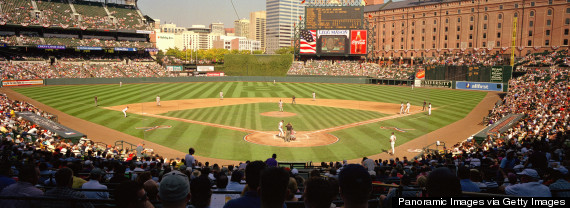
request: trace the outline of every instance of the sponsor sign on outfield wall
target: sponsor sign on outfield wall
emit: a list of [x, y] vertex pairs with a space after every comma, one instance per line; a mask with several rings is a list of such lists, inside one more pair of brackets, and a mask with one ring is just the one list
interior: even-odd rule
[[183, 70], [183, 66], [167, 66], [166, 69], [167, 67], [167, 71], [181, 71]]
[[503, 91], [503, 84], [501, 83], [497, 83], [477, 82], [473, 82], [457, 81], [456, 84], [456, 89], [474, 90], [493, 91]]
[[37, 45], [37, 48], [42, 49], [66, 49], [66, 46], [62, 45]]
[[137, 49], [135, 48], [128, 48], [120, 47], [116, 47], [115, 46], [114, 51], [137, 51]]
[[452, 81], [444, 80], [424, 80], [422, 85], [424, 86], [431, 87], [437, 87], [448, 88], [452, 88]]
[[415, 77], [415, 79], [424, 80], [425, 78], [425, 70], [423, 69], [421, 69], [417, 71]]
[[98, 47], [84, 46], [78, 46], [77, 49], [82, 50], [103, 50], [102, 47]]
[[209, 72], [205, 75], [208, 76], [225, 76], [224, 72]]
[[20, 86], [37, 85], [42, 85], [44, 84], [42, 79], [35, 79], [33, 80], [3, 80], [2, 82], [2, 86]]
[[214, 66], [197, 66], [197, 71], [200, 72], [214, 71]]
[[367, 52], [367, 31], [365, 30], [352, 30], [351, 33], [350, 52], [352, 54], [366, 54]]
[[495, 67], [491, 68], [491, 75], [490, 82], [503, 82], [503, 67]]

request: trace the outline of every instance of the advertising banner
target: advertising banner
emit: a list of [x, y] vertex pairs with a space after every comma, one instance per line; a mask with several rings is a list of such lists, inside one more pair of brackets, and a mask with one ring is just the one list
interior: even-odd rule
[[200, 72], [214, 71], [214, 66], [197, 66], [197, 71]]
[[60, 45], [37, 45], [37, 48], [42, 49], [66, 49], [66, 46]]
[[351, 34], [350, 53], [353, 54], [367, 54], [367, 31], [365, 30], [353, 30], [352, 29]]
[[425, 71], [424, 69], [420, 69], [416, 72], [415, 79], [424, 80], [425, 78]]
[[437, 87], [448, 88], [452, 88], [452, 81], [446, 80], [424, 80], [422, 85], [428, 87]]
[[145, 51], [148, 52], [158, 52], [158, 49], [154, 48], [146, 48]]
[[478, 82], [473, 82], [457, 81], [456, 84], [456, 89], [473, 90], [493, 91], [503, 91], [503, 85], [502, 83], [498, 83]]
[[225, 76], [224, 72], [209, 72], [205, 75], [208, 76]]
[[154, 34], [154, 31], [139, 30], [136, 30], [136, 33], [141, 34]]
[[135, 48], [129, 48], [119, 47], [115, 47], [114, 50], [117, 51], [137, 51], [137, 49]]
[[181, 66], [167, 66], [166, 69], [167, 67], [167, 71], [182, 71], [183, 67]]
[[2, 82], [2, 86], [21, 86], [38, 85], [42, 85], [44, 84], [42, 79], [34, 79], [32, 80], [3, 80]]
[[319, 49], [318, 53], [329, 54], [346, 54], [347, 52], [347, 46], [346, 48], [347, 42], [346, 44], [347, 37], [342, 35], [330, 35], [332, 36], [326, 35], [328, 36], [322, 36], [318, 39], [320, 40]]
[[318, 30], [317, 33], [317, 37], [319, 37], [323, 35], [330, 35], [328, 36], [336, 35], [349, 37], [349, 30]]
[[103, 50], [102, 47], [98, 47], [84, 46], [78, 46], [77, 49], [82, 50]]

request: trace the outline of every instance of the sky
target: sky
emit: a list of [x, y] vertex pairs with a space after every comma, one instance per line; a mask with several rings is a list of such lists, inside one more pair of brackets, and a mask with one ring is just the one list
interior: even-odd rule
[[154, 19], [160, 19], [162, 24], [172, 22], [178, 26], [189, 27], [192, 25], [208, 25], [214, 22], [222, 22], [226, 28], [233, 28], [234, 26], [233, 21], [238, 19], [231, 3], [233, 1], [235, 8], [240, 19], [244, 18], [249, 19], [249, 13], [252, 12], [265, 10], [265, 6], [266, 0], [142, 0], [138, 0], [138, 6], [142, 13]]

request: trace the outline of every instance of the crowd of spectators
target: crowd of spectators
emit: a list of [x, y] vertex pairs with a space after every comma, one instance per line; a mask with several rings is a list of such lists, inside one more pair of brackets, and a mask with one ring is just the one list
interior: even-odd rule
[[467, 54], [455, 53], [457, 54], [452, 54], [444, 55], [430, 59], [425, 61], [424, 64], [436, 65], [459, 66], [492, 66], [503, 65], [507, 65], [509, 64], [504, 62], [506, 61], [501, 55], [485, 54], [481, 53]]
[[386, 79], [407, 79], [415, 73], [416, 68], [404, 66], [390, 66], [382, 67], [375, 63], [363, 63], [359, 61], [347, 61], [325, 60], [309, 60], [305, 62], [294, 62], [287, 74], [290, 75], [310, 75], [333, 76], [365, 76]]
[[21, 24], [26, 26], [32, 24], [39, 24], [39, 20], [35, 17], [31, 17], [31, 11], [33, 11], [33, 7], [31, 1], [11, 0], [4, 0], [0, 1], [2, 12], [0, 15], [0, 22], [6, 23], [17, 24]]
[[[58, 78], [106, 78], [129, 77], [163, 77], [167, 76], [167, 73], [163, 67], [155, 63], [141, 64], [137, 64], [133, 63], [129, 64], [125, 64], [121, 62], [111, 63], [102, 63], [98, 64], [94, 63], [89, 64], [85, 63], [59, 62], [52, 65], [48, 63], [6, 62], [0, 62], [1, 71], [0, 71], [3, 79], [35, 79]], [[108, 59], [105, 59], [104, 62], [114, 62]]]
[[62, 25], [72, 27], [77, 27], [77, 23], [72, 17], [72, 11], [68, 3], [61, 1], [55, 0], [51, 0], [47, 1], [37, 0], [36, 4], [41, 12], [41, 18], [40, 23], [43, 27], [45, 25], [52, 26], [56, 26], [58, 27]]
[[36, 35], [32, 36], [23, 36], [25, 35], [16, 36], [0, 36], [0, 43], [3, 43], [9, 46], [24, 46], [47, 45], [63, 45], [69, 47], [85, 46], [114, 48], [115, 47], [138, 48], [155, 48], [153, 43], [140, 41], [126, 41], [108, 40], [93, 38], [86, 39], [68, 38], [42, 38]]
[[517, 61], [516, 65], [521, 67], [517, 67], [517, 70], [525, 70], [524, 67], [549, 67], [553, 66], [564, 67], [568, 67], [570, 63], [570, 57], [567, 50], [561, 50], [557, 51], [547, 52], [533, 54], [529, 54]]

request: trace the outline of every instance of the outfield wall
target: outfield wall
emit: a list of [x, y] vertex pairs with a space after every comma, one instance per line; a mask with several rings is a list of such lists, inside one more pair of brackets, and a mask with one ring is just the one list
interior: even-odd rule
[[274, 79], [277, 82], [293, 82], [316, 83], [337, 83], [360, 84], [369, 84], [369, 78], [363, 77], [348, 78], [346, 77], [315, 77], [293, 76], [289, 77], [257, 76], [225, 76], [223, 77], [157, 77], [135, 78], [72, 78], [50, 79], [45, 79], [44, 81], [45, 85], [78, 85], [101, 84], [118, 84], [121, 82], [124, 84], [155, 83], [191, 82], [214, 82], [225, 81], [230, 82], [237, 81], [260, 82], [273, 82]]

